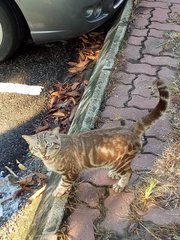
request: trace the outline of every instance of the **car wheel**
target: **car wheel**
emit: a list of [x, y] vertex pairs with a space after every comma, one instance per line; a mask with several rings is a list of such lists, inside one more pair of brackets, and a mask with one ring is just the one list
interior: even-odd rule
[[24, 23], [21, 14], [18, 14], [19, 11], [17, 11], [16, 7], [11, 4], [8, 0], [4, 2], [4, 0], [0, 0], [0, 63], [8, 58], [14, 53], [21, 43], [24, 37]]

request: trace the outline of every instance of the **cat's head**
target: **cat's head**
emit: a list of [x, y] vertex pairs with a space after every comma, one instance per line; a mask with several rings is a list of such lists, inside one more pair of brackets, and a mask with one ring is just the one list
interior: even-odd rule
[[29, 150], [30, 150], [32, 154], [45, 161], [47, 161], [52, 158], [59, 152], [61, 147], [61, 143], [59, 135], [59, 128], [56, 128], [51, 131], [45, 131], [38, 133], [34, 135], [22, 135], [22, 136], [26, 141], [29, 145]]

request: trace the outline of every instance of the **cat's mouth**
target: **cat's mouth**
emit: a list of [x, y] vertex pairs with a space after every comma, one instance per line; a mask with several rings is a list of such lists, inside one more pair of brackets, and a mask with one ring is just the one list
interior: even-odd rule
[[43, 156], [44, 159], [47, 160], [49, 159], [49, 156]]

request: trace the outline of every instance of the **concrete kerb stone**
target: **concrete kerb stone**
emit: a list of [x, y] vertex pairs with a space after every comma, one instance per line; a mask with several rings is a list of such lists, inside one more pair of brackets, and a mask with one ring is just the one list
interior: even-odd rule
[[[97, 62], [90, 79], [88, 86], [85, 91], [76, 113], [73, 121], [69, 130], [68, 134], [88, 130], [93, 128], [103, 99], [105, 90], [108, 83], [110, 74], [115, 61], [116, 54], [117, 54], [125, 35], [131, 13], [133, 6], [133, 0], [128, 0], [122, 14], [118, 18], [114, 25], [107, 34], [99, 60]], [[48, 236], [55, 238], [55, 234], [58, 230], [63, 218], [64, 214], [65, 205], [67, 202], [67, 195], [60, 199], [52, 197], [52, 193], [55, 188], [59, 182], [60, 178], [56, 173], [52, 173], [49, 179], [47, 187], [45, 192], [42, 197], [41, 201], [38, 207], [35, 217], [31, 226], [27, 237], [25, 238], [28, 240], [45, 240], [52, 239]]]

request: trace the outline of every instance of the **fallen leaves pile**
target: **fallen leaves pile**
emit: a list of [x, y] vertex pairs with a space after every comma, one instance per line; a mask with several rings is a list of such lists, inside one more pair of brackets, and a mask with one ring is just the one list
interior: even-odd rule
[[82, 46], [82, 50], [81, 48], [78, 53], [78, 58], [76, 62], [68, 62], [68, 65], [71, 67], [67, 70], [71, 73], [74, 74], [81, 72], [87, 68], [87, 65], [93, 61], [96, 61], [99, 57], [100, 51], [102, 47], [105, 36], [104, 32], [90, 32], [92, 33], [85, 34], [80, 37]]
[[46, 116], [44, 118], [40, 126], [36, 127], [36, 132], [38, 132], [46, 130], [54, 127], [55, 126], [59, 126], [60, 128], [60, 132], [65, 133], [67, 132], [69, 128], [76, 111], [86, 85], [88, 84], [88, 80], [82, 80], [80, 77], [79, 79], [72, 83], [65, 83], [63, 84], [59, 82], [54, 86], [55, 90], [50, 93], [51, 95], [51, 100], [48, 108], [48, 112]]
[[[39, 172], [41, 171], [36, 171], [32, 172], [26, 176], [20, 177], [15, 174], [13, 170], [6, 166], [6, 169], [11, 173], [8, 175], [3, 179], [1, 179], [2, 182], [1, 187], [4, 186], [2, 187], [13, 185], [17, 187], [18, 188], [14, 188], [14, 191], [10, 193], [8, 193], [5, 191], [3, 195], [3, 191], [1, 188], [2, 198], [0, 204], [7, 202], [8, 200], [15, 199], [15, 198], [20, 196], [21, 194], [25, 192], [30, 192], [34, 194], [27, 200], [30, 202], [40, 195], [45, 189], [46, 183], [48, 178], [46, 174]], [[21, 163], [17, 160], [16, 161], [16, 162], [20, 170], [25, 172], [28, 170], [26, 166]]]
[[36, 133], [53, 128], [59, 126], [61, 133], [67, 133], [68, 130], [73, 119], [84, 90], [88, 83], [88, 80], [83, 80], [83, 74], [79, 73], [86, 69], [91, 62], [96, 61], [99, 57], [100, 51], [102, 47], [105, 36], [104, 32], [91, 32], [80, 37], [82, 46], [78, 53], [78, 57], [76, 62], [68, 62], [68, 65], [71, 66], [68, 70], [70, 74], [77, 75], [72, 82], [67, 82], [63, 84], [59, 82], [54, 85], [54, 91], [50, 92], [51, 98], [47, 114], [41, 123], [40, 126], [36, 126], [35, 129]]

